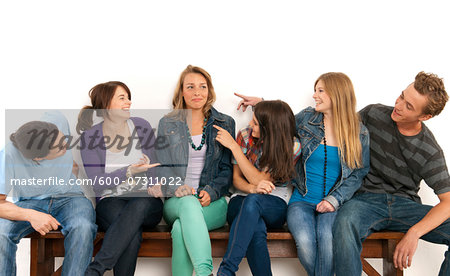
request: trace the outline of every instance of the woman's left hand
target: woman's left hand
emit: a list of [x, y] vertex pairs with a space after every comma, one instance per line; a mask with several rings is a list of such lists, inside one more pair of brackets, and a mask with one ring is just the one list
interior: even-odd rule
[[205, 207], [210, 205], [211, 199], [209, 193], [204, 190], [202, 190], [199, 192], [198, 199], [199, 201], [202, 206]]
[[236, 141], [234, 139], [227, 130], [224, 129], [216, 125], [214, 125], [212, 126], [218, 130], [217, 133], [216, 140], [220, 143], [225, 147], [229, 149], [230, 149], [235, 145], [237, 145]]
[[322, 200], [316, 207], [316, 211], [322, 213], [330, 212], [334, 212], [335, 210], [335, 209], [328, 201], [324, 200]]

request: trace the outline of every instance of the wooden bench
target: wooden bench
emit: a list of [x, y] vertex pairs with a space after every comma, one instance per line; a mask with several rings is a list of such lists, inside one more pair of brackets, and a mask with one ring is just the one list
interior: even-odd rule
[[[55, 271], [54, 262], [55, 257], [64, 257], [64, 236], [58, 231], [52, 231], [46, 235], [42, 236], [36, 232], [26, 236], [31, 239], [31, 256], [30, 275], [34, 276], [61, 275], [61, 267]], [[369, 236], [363, 244], [363, 248], [361, 256], [364, 272], [370, 276], [381, 275], [364, 259], [369, 258], [383, 258], [383, 275], [403, 275], [403, 272], [394, 268], [392, 258], [395, 247], [404, 234], [396, 232], [378, 232]], [[172, 246], [171, 241], [170, 230], [167, 225], [160, 225], [143, 233], [143, 241], [139, 253], [139, 257], [171, 257]], [[297, 258], [295, 243], [291, 235], [287, 229], [279, 229], [277, 230], [270, 230], [267, 237], [270, 256], [276, 258]], [[229, 233], [229, 227], [226, 226], [210, 232], [213, 257], [223, 257], [226, 251]], [[101, 246], [104, 233], [98, 232], [94, 242], [94, 255], [98, 252]]]

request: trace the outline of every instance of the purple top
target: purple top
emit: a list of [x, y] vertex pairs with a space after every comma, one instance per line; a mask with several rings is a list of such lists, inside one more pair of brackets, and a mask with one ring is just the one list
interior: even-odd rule
[[[93, 180], [93, 189], [97, 196], [101, 191], [110, 187], [105, 183], [111, 183], [112, 186], [115, 183], [114, 179], [119, 178], [119, 184], [126, 179], [126, 173], [128, 166], [125, 166], [110, 173], [105, 173], [106, 149], [103, 134], [103, 121], [84, 132], [81, 136], [81, 155], [86, 173], [89, 178]], [[156, 161], [154, 146], [155, 144], [155, 133], [149, 122], [142, 118], [136, 117], [130, 117], [135, 126], [135, 128], [131, 134], [132, 139], [125, 150], [125, 154], [128, 154], [131, 147], [136, 147], [139, 143], [137, 143], [137, 139], [139, 139], [141, 149], [143, 153], [149, 157], [151, 163]], [[153, 175], [152, 169], [147, 170], [147, 177], [152, 177]], [[105, 181], [107, 178], [111, 178], [110, 181]], [[105, 185], [99, 185], [100, 182]]]

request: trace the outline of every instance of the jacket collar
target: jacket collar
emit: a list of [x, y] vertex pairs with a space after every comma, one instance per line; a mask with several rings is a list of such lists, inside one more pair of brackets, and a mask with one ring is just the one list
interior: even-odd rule
[[317, 112], [314, 110], [311, 111], [314, 112], [314, 113], [311, 118], [308, 122], [308, 123], [312, 125], [316, 125], [320, 126], [322, 125], [323, 113], [319, 112]]

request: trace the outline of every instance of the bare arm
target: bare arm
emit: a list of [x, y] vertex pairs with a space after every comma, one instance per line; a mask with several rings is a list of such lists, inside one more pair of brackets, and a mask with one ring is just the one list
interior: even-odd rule
[[267, 180], [262, 180], [258, 183], [256, 184], [252, 184], [247, 181], [241, 171], [239, 165], [234, 165], [233, 172], [233, 183], [234, 187], [235, 187], [241, 191], [247, 193], [254, 193], [267, 194], [271, 193], [271, 191], [275, 189], [275, 187], [272, 182], [271, 182]]
[[245, 112], [248, 106], [254, 106], [258, 103], [263, 100], [262, 98], [249, 96], [241, 95], [243, 94], [234, 93], [234, 94], [242, 99], [239, 103], [237, 109], [238, 111], [242, 106], [242, 111]]
[[397, 268], [403, 269], [411, 266], [413, 256], [416, 250], [419, 238], [428, 233], [440, 225], [450, 217], [450, 191], [442, 194], [438, 195], [440, 202], [429, 211], [424, 218], [410, 228], [406, 234], [399, 243], [396, 248], [394, 254], [394, 266]]
[[55, 218], [48, 214], [37, 211], [32, 209], [22, 208], [6, 200], [6, 195], [0, 193], [0, 217], [5, 219], [17, 221], [28, 221], [36, 231], [43, 235], [47, 233], [52, 230], [57, 230], [60, 224]]
[[242, 151], [241, 148], [231, 135], [224, 129], [217, 126], [214, 126], [218, 131], [216, 138], [216, 140], [226, 147], [230, 149], [237, 163], [240, 170], [247, 181], [252, 184], [256, 185], [263, 180], [272, 181], [269, 173], [259, 171], [247, 158]]
[[249, 183], [245, 178], [240, 169], [239, 165], [234, 165], [233, 168], [233, 183], [234, 187], [243, 192], [250, 193], [254, 193], [254, 191], [256, 187], [256, 185], [252, 184]]

